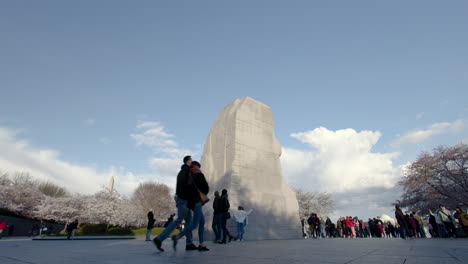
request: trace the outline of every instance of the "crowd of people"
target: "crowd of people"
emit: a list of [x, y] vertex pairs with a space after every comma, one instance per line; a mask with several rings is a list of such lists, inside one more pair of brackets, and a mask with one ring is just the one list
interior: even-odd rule
[[459, 207], [453, 212], [450, 211], [441, 204], [435, 213], [429, 210], [429, 215], [422, 217], [417, 213], [408, 211], [404, 213], [398, 205], [395, 208], [395, 215], [396, 221], [389, 219], [383, 219], [379, 217], [365, 220], [350, 216], [342, 217], [338, 218], [336, 222], [327, 217], [326, 219], [318, 217], [314, 212], [301, 220], [303, 235], [306, 238], [373, 238], [426, 238], [430, 237], [435, 238], [464, 237], [468, 236], [468, 214]]
[[[180, 233], [171, 236], [174, 250], [176, 250], [178, 242], [181, 238], [186, 237], [186, 250], [210, 251], [205, 242], [205, 217], [202, 208], [209, 200], [206, 195], [209, 193], [209, 186], [201, 169], [201, 163], [192, 160], [190, 156], [186, 156], [183, 160], [183, 164], [180, 171], [177, 176], [175, 200], [177, 211], [177, 217], [168, 221], [163, 232], [152, 240], [158, 250], [163, 252], [162, 243], [165, 239], [169, 237], [173, 231], [184, 223]], [[253, 210], [245, 211], [243, 207], [239, 206], [237, 210], [231, 208], [228, 196], [228, 190], [223, 189], [219, 195], [219, 191], [215, 191], [213, 205], [213, 220], [212, 227], [215, 234], [215, 243], [226, 244], [234, 240], [243, 241], [245, 234], [245, 228], [248, 222], [247, 217]], [[237, 224], [237, 236], [231, 235], [227, 227], [227, 221], [233, 216]], [[146, 240], [150, 240], [150, 234], [154, 224], [154, 218], [151, 211], [148, 214], [148, 223]], [[197, 229], [198, 233], [199, 246], [196, 246], [193, 241], [192, 232]]]

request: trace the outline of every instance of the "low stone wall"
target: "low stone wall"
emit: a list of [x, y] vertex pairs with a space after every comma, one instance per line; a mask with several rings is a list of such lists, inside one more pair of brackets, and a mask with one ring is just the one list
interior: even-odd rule
[[[14, 225], [13, 232], [12, 236], [29, 236], [33, 234], [31, 232], [34, 226], [40, 227], [40, 221], [31, 219], [27, 219], [15, 217], [7, 216], [0, 215], [1, 220], [6, 222], [9, 227], [3, 231], [2, 236], [4, 237], [8, 236], [11, 226]], [[64, 229], [64, 225], [62, 224], [44, 223], [48, 230], [47, 233], [57, 233]], [[37, 233], [40, 231], [37, 229]]]

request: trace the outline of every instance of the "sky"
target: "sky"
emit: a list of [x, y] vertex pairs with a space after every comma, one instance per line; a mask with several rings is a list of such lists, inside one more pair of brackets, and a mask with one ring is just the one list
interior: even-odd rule
[[129, 195], [141, 181], [158, 181], [173, 185], [183, 156], [191, 153], [196, 160], [201, 157], [205, 140], [214, 121], [225, 105], [237, 98], [251, 97], [270, 106], [274, 114], [276, 135], [283, 148], [281, 159], [284, 177], [290, 185], [312, 191], [331, 192], [337, 205], [336, 215], [355, 215], [367, 217], [394, 213], [390, 206], [402, 193], [397, 183], [402, 177], [404, 166], [415, 160], [422, 151], [430, 151], [438, 145], [452, 145], [468, 141], [468, 15], [468, 3], [464, 1], [321, 1], [35, 1], [1, 1], [0, 9], [0, 172], [25, 171], [36, 177], [63, 185], [72, 192], [93, 193], [106, 184], [112, 174], [119, 192]]

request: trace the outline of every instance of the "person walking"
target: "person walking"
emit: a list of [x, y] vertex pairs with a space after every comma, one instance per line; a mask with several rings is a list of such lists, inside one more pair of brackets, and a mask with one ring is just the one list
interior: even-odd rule
[[414, 218], [416, 219], [417, 223], [417, 231], [419, 234], [421, 238], [426, 238], [426, 236], [424, 228], [424, 223], [421, 217], [415, 212], [413, 212]]
[[166, 222], [165, 221], [164, 228], [168, 228], [167, 227], [172, 221], [174, 221], [174, 218], [175, 214], [171, 214]]
[[8, 227], [6, 221], [2, 220], [4, 221], [0, 220], [0, 239], [2, 239], [3, 233], [4, 230]]
[[215, 238], [214, 242], [217, 243], [221, 243], [222, 223], [222, 214], [220, 211], [220, 200], [221, 198], [218, 191], [215, 191], [214, 195], [215, 197], [213, 203], [213, 215], [212, 228], [215, 234]]
[[433, 216], [435, 220], [437, 228], [438, 234], [438, 236], [444, 238], [448, 237], [448, 234], [446, 229], [442, 221], [440, 216], [439, 215], [439, 210], [436, 211], [436, 213], [433, 213], [430, 209], [429, 211], [431, 216]]
[[175, 201], [177, 209], [177, 218], [171, 223], [168, 226], [161, 234], [153, 239], [153, 242], [159, 251], [164, 252], [164, 250], [162, 247], [162, 242], [181, 224], [183, 220], [187, 218], [189, 214], [189, 210], [187, 206], [187, 201], [191, 192], [192, 187], [192, 182], [189, 182], [190, 172], [190, 166], [192, 162], [191, 156], [185, 156], [183, 160], [183, 164], [180, 171], [177, 176], [176, 190]]
[[222, 216], [221, 219], [221, 225], [223, 237], [221, 243], [221, 244], [225, 244], [233, 239], [233, 237], [229, 232], [227, 228], [227, 220], [231, 218], [231, 216], [229, 212], [230, 206], [229, 200], [228, 197], [228, 192], [225, 188], [224, 190], [223, 188], [219, 205], [219, 211]]
[[449, 210], [446, 209], [444, 205], [439, 205], [439, 210], [438, 214], [442, 221], [449, 236], [451, 237], [455, 237], [456, 235], [456, 229], [454, 223], [455, 219], [454, 217]]
[[239, 206], [237, 210], [230, 209], [230, 211], [234, 216], [235, 219], [237, 223], [237, 230], [238, 234], [236, 238], [236, 240], [242, 241], [244, 240], [245, 228], [248, 222], [247, 217], [252, 211], [252, 209], [246, 212], [242, 206]]
[[209, 187], [204, 175], [201, 170], [201, 164], [196, 161], [193, 161], [190, 166], [189, 180], [192, 184], [190, 189], [187, 189], [189, 193], [187, 195], [187, 207], [191, 210], [193, 210], [193, 218], [189, 225], [186, 227], [184, 229], [180, 234], [172, 236], [174, 250], [175, 250], [179, 239], [191, 233], [194, 229], [198, 227], [199, 235], [199, 240], [200, 244], [198, 248], [199, 251], [209, 251], [209, 250], [204, 243], [204, 230], [205, 218], [203, 213], [202, 206], [208, 201], [203, 201], [201, 197], [199, 192], [203, 193], [206, 197], [209, 191]]
[[146, 237], [146, 241], [151, 241], [150, 235], [151, 235], [152, 230], [154, 226], [155, 221], [153, 211], [153, 209], [150, 209], [147, 215], [148, 220], [147, 227]]
[[341, 218], [340, 217], [337, 221], [336, 227], [337, 229], [337, 234], [340, 238], [343, 237], [343, 227]]
[[350, 218], [352, 217], [346, 216], [345, 221], [345, 225], [347, 230], [348, 229], [351, 235], [351, 236], [353, 239], [356, 238], [355, 226], [354, 221]]
[[462, 228], [464, 232], [465, 236], [468, 236], [468, 213], [467, 213], [460, 208], [462, 207], [456, 207], [456, 213], [454, 214], [455, 218], [457, 218], [459, 222], [459, 223]]
[[399, 231], [401, 238], [405, 239], [410, 236], [410, 231], [409, 233], [408, 227], [406, 223], [405, 217], [401, 209], [398, 205], [395, 205], [395, 217], [397, 220], [399, 227], [400, 225], [400, 229]]
[[13, 224], [9, 226], [8, 232], [8, 236], [13, 236], [15, 227]]
[[332, 222], [330, 218], [328, 216], [325, 223], [325, 227], [326, 237], [331, 238], [332, 236], [332, 229], [331, 231], [332, 226]]
[[67, 226], [67, 239], [70, 240], [70, 239], [73, 240], [75, 235], [76, 230], [78, 227], [78, 221], [76, 218], [72, 223]]
[[309, 218], [308, 218], [307, 222], [309, 226], [309, 230], [311, 234], [311, 237], [316, 238], [316, 231], [315, 214], [313, 213], [311, 213]]

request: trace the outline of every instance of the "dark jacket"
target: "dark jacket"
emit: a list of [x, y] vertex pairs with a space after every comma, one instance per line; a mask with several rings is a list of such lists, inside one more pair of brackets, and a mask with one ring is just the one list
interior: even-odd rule
[[147, 213], [148, 220], [147, 229], [152, 229], [154, 226], [155, 221], [153, 212], [148, 212], [148, 215]]
[[200, 202], [200, 196], [198, 192], [199, 191], [205, 194], [205, 195], [208, 194], [209, 190], [209, 186], [205, 178], [204, 174], [200, 172], [201, 173], [196, 173], [188, 176], [192, 178], [188, 181], [192, 183], [188, 189], [189, 191], [187, 199], [188, 203], [188, 208], [193, 209], [196, 203]]
[[220, 209], [219, 209], [221, 197], [217, 196], [219, 197], [215, 197], [214, 202], [213, 200], [213, 205], [214, 215], [220, 214]]
[[181, 169], [177, 176], [176, 193], [177, 197], [180, 199], [185, 200], [189, 200], [190, 194], [192, 192], [193, 186], [194, 185], [189, 182], [189, 177], [190, 169], [188, 165], [185, 164], [181, 166]]
[[395, 218], [396, 218], [399, 225], [402, 226], [400, 225], [405, 225], [406, 227], [406, 222], [405, 217], [402, 211], [400, 210], [402, 209], [396, 209], [395, 214]]
[[227, 213], [229, 211], [230, 207], [230, 204], [227, 195], [226, 196], [222, 196], [220, 199], [219, 206], [219, 213]]

